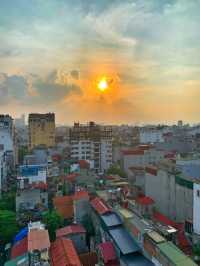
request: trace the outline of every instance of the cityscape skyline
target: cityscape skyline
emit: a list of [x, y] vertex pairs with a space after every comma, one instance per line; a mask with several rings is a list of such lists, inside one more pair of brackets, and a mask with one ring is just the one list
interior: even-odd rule
[[[117, 0], [109, 1], [79, 1], [75, 3], [71, 1], [28, 1], [18, 0], [14, 2], [10, 1], [2, 1], [0, 13], [0, 36], [1, 40], [0, 51], [0, 93], [1, 113], [9, 113], [13, 116], [18, 116], [23, 112], [56, 112], [58, 123], [73, 123], [73, 121], [95, 121], [115, 124], [128, 123], [159, 123], [163, 121], [170, 124], [180, 119], [193, 123], [198, 122], [199, 105], [198, 100], [199, 96], [200, 72], [198, 56], [200, 50], [199, 35], [199, 16], [200, 3], [194, 0], [188, 1], [183, 0], [173, 1], [169, 0], [157, 1], [126, 1], [122, 2]], [[104, 75], [109, 81], [109, 89], [104, 92], [99, 91], [97, 83]]]

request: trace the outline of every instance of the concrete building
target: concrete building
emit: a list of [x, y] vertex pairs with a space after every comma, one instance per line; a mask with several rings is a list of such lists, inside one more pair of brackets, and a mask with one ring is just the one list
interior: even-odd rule
[[194, 233], [200, 235], [200, 184], [196, 182], [194, 183], [193, 192], [193, 229]]
[[29, 132], [29, 149], [33, 149], [35, 147], [43, 145], [47, 147], [53, 147], [55, 144], [55, 114], [53, 113], [42, 114], [32, 113], [34, 114], [29, 114], [28, 122]]
[[73, 129], [71, 127], [70, 134], [71, 158], [76, 161], [83, 160], [93, 161], [93, 168], [98, 172], [103, 172], [109, 168], [112, 163], [112, 127], [108, 126], [102, 126], [98, 125], [93, 122], [89, 122], [88, 124], [84, 124], [74, 123]]
[[156, 164], [161, 161], [164, 157], [164, 155], [163, 151], [155, 149], [150, 145], [141, 145], [137, 147], [130, 149], [122, 150], [122, 166], [125, 172], [128, 174], [129, 168], [132, 167], [144, 167], [150, 164]]
[[0, 115], [0, 162], [1, 168], [0, 173], [1, 171], [0, 182], [0, 191], [2, 189], [7, 190], [9, 181], [7, 177], [10, 176], [8, 175], [12, 176], [12, 172], [17, 162], [17, 148], [15, 134], [12, 117], [8, 115]]
[[155, 128], [141, 128], [139, 133], [139, 137], [140, 143], [144, 144], [148, 144], [151, 143], [151, 144], [155, 143], [164, 142], [163, 134], [163, 130]]
[[193, 213], [192, 209], [193, 203], [193, 184], [192, 180], [183, 175], [178, 171], [176, 170], [175, 165], [169, 162], [162, 162], [157, 169], [149, 167], [146, 168], [145, 185], [145, 195], [151, 197], [155, 202], [155, 206], [157, 210], [173, 220], [180, 222], [184, 222], [187, 220], [192, 220]]

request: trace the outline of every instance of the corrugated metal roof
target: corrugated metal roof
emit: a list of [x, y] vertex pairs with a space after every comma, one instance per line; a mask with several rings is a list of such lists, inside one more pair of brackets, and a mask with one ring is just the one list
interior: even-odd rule
[[155, 231], [150, 231], [152, 232], [147, 232], [147, 234], [154, 242], [158, 244], [159, 243], [166, 242], [166, 239], [160, 235], [160, 234]]
[[51, 255], [51, 262], [52, 266], [72, 266], [70, 265], [77, 266], [81, 266], [81, 264], [75, 248], [74, 247], [73, 243], [71, 240], [63, 238], [59, 238], [61, 239], [58, 239], [54, 242], [51, 245], [50, 251]]
[[28, 249], [28, 241], [26, 236], [25, 238], [24, 238], [21, 240], [15, 243], [16, 244], [12, 247], [11, 252], [11, 258], [13, 259], [26, 253]]
[[133, 217], [133, 213], [128, 210], [124, 208], [119, 208], [118, 211], [125, 219], [129, 219]]
[[153, 263], [149, 260], [144, 257], [144, 256], [139, 253], [135, 253], [135, 254], [126, 255], [121, 257], [120, 260], [127, 266], [154, 266], [154, 263]]
[[116, 253], [114, 249], [113, 243], [111, 242], [104, 242], [105, 243], [101, 243], [99, 246], [99, 249], [101, 252], [102, 257], [104, 261], [104, 263], [108, 263], [110, 261], [115, 261], [113, 260], [117, 259]]
[[69, 225], [71, 226], [67, 226], [56, 230], [56, 237], [61, 237], [71, 234], [73, 234], [86, 233], [86, 232], [85, 228], [81, 225]]
[[97, 197], [91, 201], [91, 204], [94, 209], [100, 214], [104, 214], [110, 212], [111, 209], [104, 203], [104, 201]]
[[122, 224], [122, 221], [119, 215], [118, 215], [114, 212], [109, 212], [111, 213], [107, 213], [103, 215], [101, 215], [101, 218], [107, 227], [110, 227], [120, 225]]
[[181, 266], [197, 266], [197, 264], [195, 263], [188, 257], [179, 249], [171, 242], [166, 242], [158, 245], [159, 249], [163, 255], [169, 259], [174, 265]]
[[68, 218], [73, 218], [74, 214], [73, 203], [73, 197], [71, 196], [57, 196], [53, 198], [53, 202], [54, 206], [58, 212], [62, 217], [67, 219]]
[[109, 231], [109, 232], [115, 243], [120, 250], [122, 254], [129, 254], [133, 252], [137, 252], [139, 249], [138, 245], [136, 243], [128, 232], [121, 226], [110, 230]]
[[19, 256], [14, 259], [8, 261], [3, 265], [6, 266], [15, 266], [19, 265], [20, 266], [20, 265], [27, 266], [29, 265], [29, 259], [28, 254], [28, 253], [21, 256]]

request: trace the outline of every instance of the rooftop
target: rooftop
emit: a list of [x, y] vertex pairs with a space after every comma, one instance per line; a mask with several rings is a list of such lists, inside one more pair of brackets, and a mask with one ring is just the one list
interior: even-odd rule
[[29, 252], [34, 250], [38, 250], [43, 251], [41, 250], [48, 249], [50, 246], [50, 244], [48, 230], [43, 230], [45, 229], [39, 230], [41, 229], [33, 229], [29, 232], [28, 237], [28, 250]]
[[179, 249], [171, 242], [166, 242], [158, 245], [159, 248], [163, 255], [165, 255], [174, 265], [181, 266], [197, 266], [197, 264], [196, 264], [188, 257]]
[[74, 200], [87, 199], [89, 200], [89, 196], [88, 192], [84, 190], [79, 190], [81, 191], [76, 191], [73, 197]]
[[99, 249], [101, 253], [104, 263], [109, 263], [107, 262], [112, 261], [116, 259], [117, 259], [116, 253], [112, 242], [103, 242], [105, 243], [101, 243], [99, 246]]
[[154, 204], [154, 200], [150, 197], [146, 196], [141, 196], [136, 199], [136, 203], [138, 203], [140, 205], [149, 205]]
[[102, 202], [104, 201], [99, 198], [97, 197], [90, 202], [93, 208], [101, 215], [102, 215], [111, 211], [111, 209], [105, 204], [107, 203]]
[[56, 196], [55, 198], [54, 196], [53, 202], [54, 206], [58, 212], [62, 217], [67, 219], [68, 218], [73, 218], [74, 213], [73, 204], [73, 197], [71, 196]]
[[139, 248], [134, 240], [128, 232], [121, 226], [110, 230], [109, 231], [109, 232], [115, 243], [118, 247], [123, 255], [124, 255], [139, 251]]
[[3, 265], [6, 266], [20, 266], [20, 265], [24, 266], [28, 266], [29, 264], [29, 258], [27, 252], [26, 254], [19, 256], [14, 259], [8, 261]]
[[21, 239], [21, 240], [14, 244], [11, 250], [11, 258], [13, 259], [26, 253], [28, 249], [28, 240], [26, 236], [25, 238]]
[[122, 224], [122, 220], [118, 214], [112, 211], [113, 212], [111, 212], [101, 215], [101, 218], [107, 227], [117, 226]]
[[79, 258], [75, 249], [72, 241], [68, 239], [62, 238], [60, 238], [51, 244], [50, 250], [51, 256], [51, 260], [52, 266], [81, 266], [81, 262], [80, 262]]
[[56, 230], [56, 237], [61, 237], [72, 234], [86, 233], [86, 232], [85, 228], [81, 225], [75, 224], [77, 225], [72, 225], [61, 228]]
[[153, 263], [149, 260], [145, 258], [142, 254], [138, 253], [134, 254], [132, 254], [124, 256], [121, 257], [121, 261], [124, 262], [125, 265], [130, 266], [154, 266], [154, 263]]

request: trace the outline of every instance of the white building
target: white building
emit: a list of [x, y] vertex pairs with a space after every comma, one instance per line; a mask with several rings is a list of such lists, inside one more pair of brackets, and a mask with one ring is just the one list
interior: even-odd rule
[[200, 184], [198, 183], [194, 183], [193, 186], [193, 227], [194, 233], [200, 235]]
[[163, 130], [153, 129], [141, 129], [139, 133], [139, 137], [140, 143], [144, 144], [153, 143], [164, 142], [163, 134]]
[[112, 128], [109, 126], [103, 126], [97, 125], [93, 122], [84, 125], [77, 123], [74, 124], [74, 126], [70, 131], [70, 144], [71, 150], [70, 154], [72, 159], [76, 161], [83, 160], [87, 160], [93, 162], [94, 168], [97, 172], [103, 172], [107, 170], [111, 166], [112, 162]]

